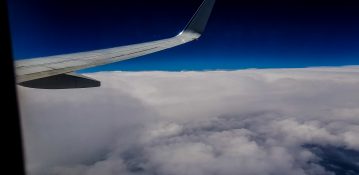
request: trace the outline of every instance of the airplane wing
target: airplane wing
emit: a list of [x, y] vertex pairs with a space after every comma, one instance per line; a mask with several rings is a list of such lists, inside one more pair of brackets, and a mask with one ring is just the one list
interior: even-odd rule
[[199, 38], [204, 30], [215, 2], [215, 0], [204, 0], [201, 5], [182, 32], [176, 36], [170, 38], [154, 41], [144, 43], [98, 50], [53, 56], [19, 60], [15, 62], [16, 76], [16, 81], [19, 85], [32, 88], [53, 89], [85, 88], [90, 87], [99, 87], [101, 82], [82, 75], [77, 75], [72, 72], [78, 70], [112, 63], [137, 57], [160, 51], [190, 42]]

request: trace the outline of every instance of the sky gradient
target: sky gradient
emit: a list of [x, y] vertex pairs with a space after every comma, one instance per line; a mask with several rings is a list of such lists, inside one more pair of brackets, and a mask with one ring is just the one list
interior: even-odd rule
[[[269, 2], [257, 0], [253, 1], [239, 1], [219, 0], [216, 4], [211, 18], [204, 34], [199, 41], [150, 55], [105, 66], [85, 70], [80, 72], [89, 72], [105, 70], [115, 70], [132, 71], [155, 70], [180, 71], [185, 70], [230, 70], [248, 68], [279, 68], [325, 66], [359, 65], [359, 16], [358, 5], [353, 1], [346, 0], [342, 1], [273, 1]], [[202, 1], [201, 0], [169, 1], [160, 0], [148, 1], [143, 0], [121, 1], [107, 0], [90, 2], [82, 0], [75, 1], [65, 0], [61, 1], [33, 0], [24, 1], [16, 0], [9, 0], [10, 19], [15, 59], [22, 59], [106, 48], [155, 40], [173, 36], [180, 32]]]

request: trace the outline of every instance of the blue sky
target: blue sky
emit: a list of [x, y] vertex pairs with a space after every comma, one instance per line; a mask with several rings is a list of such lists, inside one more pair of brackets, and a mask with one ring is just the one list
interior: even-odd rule
[[[352, 1], [290, 1], [273, 1], [269, 2], [257, 0], [251, 1], [237, 1], [221, 0], [216, 5], [206, 31], [200, 40], [189, 44], [150, 55], [109, 65], [84, 70], [81, 72], [89, 72], [105, 70], [139, 71], [146, 70], [162, 70], [171, 71], [194, 70], [230, 70], [248, 68], [275, 68], [354, 65], [359, 65], [359, 15], [358, 6]], [[9, 0], [10, 19], [15, 59], [22, 59], [83, 51], [106, 48], [160, 39], [172, 36], [180, 32], [200, 4], [201, 0], [172, 1], [156, 0], [152, 1], [138, 0], [118, 2], [113, 0], [93, 1], [89, 2], [84, 0], [74, 1], [67, 0], [59, 1], [35, 0], [22, 1], [18, 0]]]

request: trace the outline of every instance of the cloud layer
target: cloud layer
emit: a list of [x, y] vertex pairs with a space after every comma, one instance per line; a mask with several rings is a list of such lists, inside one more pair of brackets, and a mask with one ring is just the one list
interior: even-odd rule
[[[102, 88], [70, 90], [41, 90], [18, 87], [25, 139], [27, 167], [29, 174], [80, 175], [114, 174], [143, 175], [209, 175], [213, 174], [234, 175], [238, 174], [250, 175], [292, 174], [296, 175], [335, 174], [322, 165], [323, 159], [305, 145], [314, 145], [359, 151], [359, 87], [359, 67], [354, 67], [333, 68], [281, 69], [201, 72], [102, 72], [87, 75], [102, 81]], [[359, 162], [353, 162], [355, 167]]]

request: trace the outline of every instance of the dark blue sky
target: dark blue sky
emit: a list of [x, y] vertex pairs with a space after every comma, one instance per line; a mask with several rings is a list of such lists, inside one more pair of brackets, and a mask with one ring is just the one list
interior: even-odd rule
[[[359, 65], [359, 6], [355, 1], [343, 0], [332, 1], [328, 0], [315, 0], [307, 1], [303, 0], [269, 1], [260, 0], [242, 1], [218, 0], [206, 31], [200, 40], [162, 52], [109, 65], [91, 69], [84, 71], [111, 70], [168, 70], [172, 71], [185, 70], [202, 70], [262, 68], [355, 65]], [[130, 0], [126, 1], [110, 0], [93, 1], [79, 0], [63, 0], [59, 1], [39, 0], [8, 0], [15, 59], [21, 59], [106, 48], [160, 39], [175, 35], [180, 32], [203, 0], [180, 0], [176, 1], [160, 0]]]

